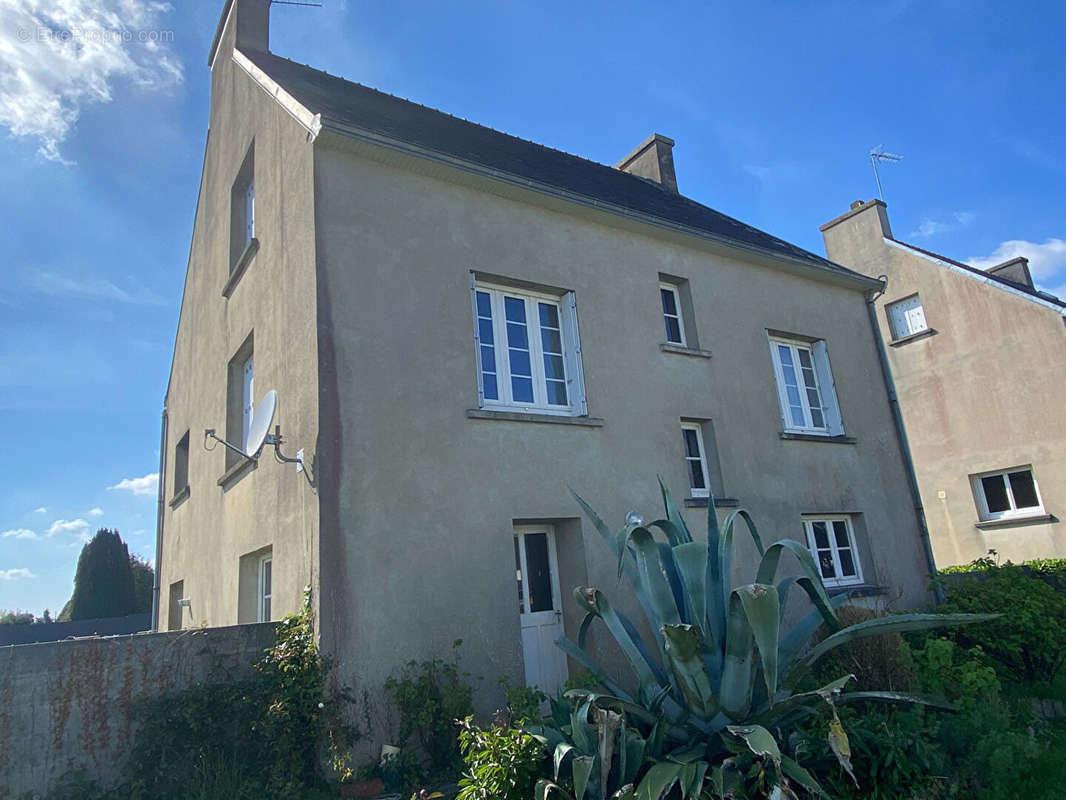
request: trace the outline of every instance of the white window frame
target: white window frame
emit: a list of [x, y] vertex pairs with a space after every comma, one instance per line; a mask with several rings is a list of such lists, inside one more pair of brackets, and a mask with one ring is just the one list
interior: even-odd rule
[[[820, 558], [813, 528], [813, 523], [822, 522], [826, 523], [834, 571], [837, 577], [833, 578], [822, 578], [823, 583], [828, 587], [844, 586], [862, 584], [864, 580], [860, 555], [857, 547], [852, 516], [845, 514], [821, 514], [819, 515], [804, 515], [802, 519], [808, 548], [813, 556], [819, 576], [821, 576]], [[843, 576], [833, 523], [841, 521], [845, 523], [856, 574], [852, 576]]]
[[[805, 340], [785, 338], [780, 336], [768, 335], [769, 344], [781, 414], [785, 432], [829, 436], [840, 436], [844, 434], [842, 419], [828, 357], [827, 346], [824, 340]], [[805, 383], [798, 386], [804, 419], [804, 425], [796, 425], [792, 418], [781, 358], [778, 349], [779, 345], [790, 348], [793, 358], [793, 366], [799, 382], [803, 381], [800, 365], [799, 350], [804, 349], [810, 354], [814, 374], [815, 388], [818, 392], [823, 425], [815, 427]]]
[[[706, 449], [703, 436], [702, 425], [694, 422], [681, 422], [683, 452], [687, 479], [689, 486], [690, 496], [694, 498], [706, 498], [710, 496], [710, 477], [707, 466]], [[695, 431], [699, 454], [698, 458], [702, 470], [705, 486], [701, 489], [692, 486], [692, 479], [689, 462], [696, 460], [688, 455], [686, 442], [684, 436], [684, 431]]]
[[247, 452], [248, 438], [251, 423], [254, 413], [254, 352], [241, 364], [242, 396], [242, 425], [241, 450]]
[[[272, 587], [273, 583], [272, 564], [272, 552], [261, 557], [258, 562], [257, 581], [257, 622], [271, 622], [272, 606]], [[268, 564], [270, 568], [270, 585], [266, 586], [266, 571]]]
[[[557, 294], [480, 281], [471, 275], [471, 303], [473, 318], [479, 407], [486, 410], [513, 411], [517, 410], [566, 416], [584, 416], [588, 414], [583, 375], [575, 296], [573, 292]], [[513, 400], [504, 297], [520, 299], [525, 303], [527, 337], [531, 366], [534, 398], [533, 402]], [[548, 400], [538, 303], [553, 304], [558, 310], [566, 392], [568, 404], [564, 405], [549, 404]], [[479, 291], [490, 295], [497, 390], [498, 398], [485, 398], [477, 298]]]
[[[977, 474], [970, 476], [972, 487], [981, 521], [987, 521], [1024, 518], [1046, 514], [1041, 493], [1031, 464], [1016, 467]], [[1016, 503], [1008, 475], [1015, 472], [1029, 471], [1033, 481], [1033, 486], [1037, 497], [1038, 505], [1019, 508]], [[999, 512], [993, 512], [989, 510], [982, 481], [983, 479], [999, 476], [1004, 482], [1011, 509]]]
[[[665, 341], [670, 344], [674, 344], [682, 347], [687, 346], [687, 341], [679, 288], [677, 285], [666, 282], [659, 282], [660, 294], [660, 306], [662, 306], [662, 297], [661, 292], [666, 291], [673, 295], [676, 312], [676, 316], [668, 314], [665, 308], [661, 308], [662, 312], [664, 328], [666, 335]], [[680, 334], [680, 341], [672, 341], [669, 337], [668, 328], [666, 325], [666, 320], [672, 318], [676, 318]]]
[[[888, 319], [889, 329], [893, 341], [907, 338], [929, 330], [929, 325], [924, 313], [924, 309], [918, 292], [885, 305], [885, 311]], [[893, 310], [897, 308], [902, 304], [917, 299], [917, 307], [903, 312], [903, 320], [906, 326], [906, 331], [899, 330], [894, 322]]]
[[244, 243], [246, 247], [255, 236], [254, 213], [254, 186], [255, 188], [254, 177], [248, 181], [245, 191], [245, 215], [244, 213], [246, 234]]

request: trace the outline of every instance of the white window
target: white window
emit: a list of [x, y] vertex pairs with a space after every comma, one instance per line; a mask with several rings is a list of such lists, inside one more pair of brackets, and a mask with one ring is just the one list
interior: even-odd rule
[[698, 423], [681, 423], [684, 453], [692, 497], [709, 497], [709, 480], [706, 454], [701, 427]]
[[806, 342], [770, 337], [770, 344], [785, 431], [792, 432], [828, 435], [843, 435], [843, 427], [824, 341]]
[[482, 408], [512, 409], [518, 408], [565, 415], [587, 415], [577, 324], [576, 305], [573, 291], [560, 296], [480, 283], [472, 281], [472, 298], [477, 356], [479, 402]]
[[686, 342], [679, 292], [677, 286], [667, 283], [660, 283], [660, 294], [665, 326], [667, 342], [684, 346]]
[[246, 234], [244, 244], [246, 245], [255, 237], [254, 218], [254, 181], [249, 181], [245, 195], [245, 230]]
[[257, 597], [258, 601], [257, 608], [257, 622], [267, 622], [271, 620], [272, 578], [272, 555], [266, 555], [259, 560]]
[[912, 296], [888, 305], [887, 310], [891, 331], [892, 339], [900, 339], [926, 331], [928, 327], [921, 302], [919, 296], [916, 294]]
[[1030, 516], [1042, 514], [1044, 510], [1038, 488], [1031, 467], [1027, 466], [997, 472], [971, 476], [971, 480], [977, 503], [979, 515], [982, 520], [991, 520]]
[[850, 517], [845, 515], [835, 515], [812, 518], [804, 518], [803, 525], [808, 546], [814, 556], [824, 583], [828, 586], [835, 586], [862, 583], [861, 567], [856, 549], [853, 529]]
[[241, 447], [243, 451], [247, 452], [248, 436], [254, 410], [254, 356], [249, 355], [241, 367], [242, 381], [242, 426]]

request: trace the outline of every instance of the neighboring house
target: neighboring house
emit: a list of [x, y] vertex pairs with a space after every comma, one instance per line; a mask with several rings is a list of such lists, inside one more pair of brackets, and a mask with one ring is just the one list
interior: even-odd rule
[[[811, 542], [834, 589], [925, 603], [928, 567], [863, 298], [878, 283], [690, 200], [677, 193], [670, 139], [654, 135], [613, 168], [507, 135], [269, 54], [267, 0], [227, 2], [212, 51], [210, 127], [165, 413], [157, 625], [170, 628], [275, 619], [295, 609], [309, 583], [322, 644], [361, 685], [373, 688], [408, 659], [444, 655], [462, 637], [464, 663], [488, 679], [503, 675], [553, 689], [567, 677], [567, 663], [552, 642], [563, 631], [574, 637], [583, 615], [570, 594], [575, 585], [600, 585], [629, 609], [613, 557], [570, 496], [571, 486], [618, 527], [631, 508], [654, 520], [662, 508], [656, 476], [661, 475], [696, 530], [702, 530], [710, 493], [725, 513], [739, 502], [754, 511], [764, 540], [787, 536]], [[258, 399], [274, 388], [286, 456], [304, 449], [306, 470], [276, 463], [270, 446], [255, 463], [203, 436], [206, 427], [240, 446]], [[737, 574], [753, 579], [753, 548], [740, 541]]]
[[1066, 556], [1066, 530], [1060, 521], [1066, 507], [1066, 301], [1035, 288], [1025, 258], [1017, 258], [983, 271], [893, 238], [884, 202], [855, 203], [849, 212], [822, 226], [828, 257], [865, 274], [887, 276], [887, 287], [875, 303], [905, 423], [937, 566], [964, 564], [995, 549], [1001, 558], [1015, 560]]

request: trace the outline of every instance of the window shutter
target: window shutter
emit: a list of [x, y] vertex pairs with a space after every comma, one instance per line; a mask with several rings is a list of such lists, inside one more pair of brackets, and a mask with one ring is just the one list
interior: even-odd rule
[[823, 411], [830, 435], [843, 435], [844, 430], [834, 382], [829, 363], [826, 343], [823, 339], [812, 344], [816, 373], [822, 397]]
[[583, 371], [581, 349], [576, 307], [576, 297], [573, 291], [564, 294], [563, 300], [564, 324], [566, 328], [564, 332], [568, 374], [567, 389], [577, 416], [588, 416], [588, 410]]
[[484, 383], [482, 375], [481, 362], [481, 352], [478, 320], [476, 288], [476, 278], [472, 272], [470, 275], [470, 291], [472, 319], [474, 333], [475, 355], [478, 399], [478, 407], [483, 408], [485, 403], [484, 392]]

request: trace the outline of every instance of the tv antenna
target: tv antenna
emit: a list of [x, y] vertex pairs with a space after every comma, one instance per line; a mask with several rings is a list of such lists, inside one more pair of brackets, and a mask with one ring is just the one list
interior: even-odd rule
[[884, 199], [882, 187], [879, 176], [878, 163], [882, 161], [897, 162], [902, 160], [903, 156], [884, 151], [884, 145], [879, 145], [869, 152], [869, 156], [872, 164], [878, 191], [879, 197], [883, 202]]
[[233, 444], [216, 435], [216, 430], [211, 428], [204, 430], [205, 440], [211, 438], [249, 460], [258, 462], [262, 448], [266, 445], [273, 445], [276, 460], [282, 463], [296, 463], [297, 472], [304, 471], [304, 452], [301, 448], [295, 457], [287, 457], [282, 454], [280, 449], [283, 442], [279, 425], [275, 425], [273, 434], [268, 433], [275, 414], [277, 402], [277, 393], [273, 389], [268, 391], [254, 409], [244, 449]]

